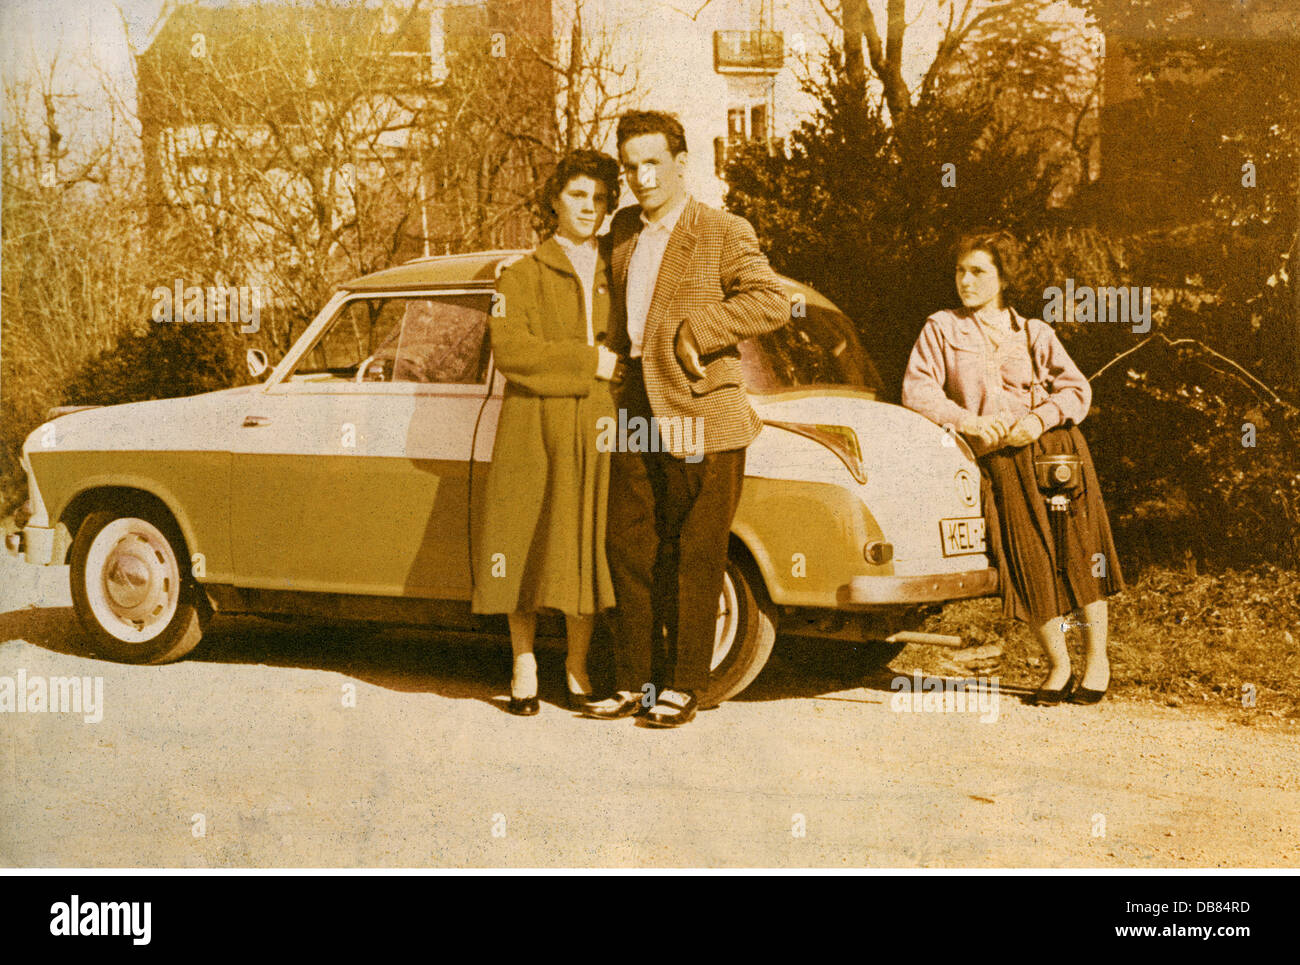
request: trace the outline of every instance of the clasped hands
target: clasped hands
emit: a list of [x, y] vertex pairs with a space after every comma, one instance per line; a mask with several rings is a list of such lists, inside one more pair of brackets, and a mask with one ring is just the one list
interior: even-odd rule
[[984, 449], [989, 451], [1006, 446], [1017, 448], [1029, 445], [1040, 437], [1045, 427], [1039, 416], [1031, 412], [1017, 420], [1005, 413], [991, 416], [969, 416], [956, 427], [963, 435], [978, 441]]

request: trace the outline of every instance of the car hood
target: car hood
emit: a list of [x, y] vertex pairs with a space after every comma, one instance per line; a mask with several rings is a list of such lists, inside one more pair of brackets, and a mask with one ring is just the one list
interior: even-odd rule
[[119, 450], [194, 450], [223, 449], [248, 396], [262, 389], [262, 385], [254, 384], [183, 397], [80, 409], [62, 414], [38, 427], [27, 438], [23, 450], [53, 449], [58, 451]]

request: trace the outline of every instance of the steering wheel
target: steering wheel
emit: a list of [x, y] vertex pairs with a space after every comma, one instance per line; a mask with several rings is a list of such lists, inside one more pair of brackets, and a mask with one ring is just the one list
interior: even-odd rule
[[367, 357], [359, 366], [353, 381], [357, 384], [364, 384], [366, 380], [365, 377], [371, 363], [375, 361], [377, 357], [377, 352]]

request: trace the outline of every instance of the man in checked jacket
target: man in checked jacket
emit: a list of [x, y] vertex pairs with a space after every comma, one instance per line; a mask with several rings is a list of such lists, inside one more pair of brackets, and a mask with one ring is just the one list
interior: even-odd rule
[[[621, 166], [639, 204], [618, 211], [611, 226], [614, 315], [610, 347], [625, 359], [615, 399], [627, 420], [656, 418], [661, 431], [652, 451], [614, 451], [612, 458], [606, 546], [618, 607], [615, 640], [615, 695], [586, 704], [586, 716], [612, 720], [644, 713], [648, 724], [669, 727], [690, 722], [707, 687], [730, 532], [743, 482], [746, 446], [760, 433], [761, 421], [747, 400], [737, 343], [780, 327], [790, 320], [789, 300], [746, 219], [699, 204], [685, 189], [687, 149], [682, 123], [667, 113], [638, 111], [622, 115], [616, 130]], [[662, 641], [662, 660], [655, 662], [656, 640]]]

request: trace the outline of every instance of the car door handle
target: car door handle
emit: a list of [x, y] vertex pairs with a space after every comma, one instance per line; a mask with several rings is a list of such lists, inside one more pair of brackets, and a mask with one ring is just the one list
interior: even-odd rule
[[270, 421], [268, 417], [256, 415], [247, 415], [243, 421], [242, 426], [246, 428], [267, 425]]

